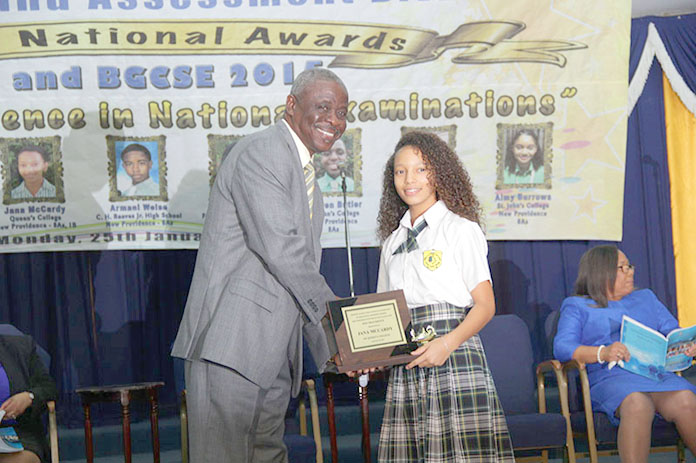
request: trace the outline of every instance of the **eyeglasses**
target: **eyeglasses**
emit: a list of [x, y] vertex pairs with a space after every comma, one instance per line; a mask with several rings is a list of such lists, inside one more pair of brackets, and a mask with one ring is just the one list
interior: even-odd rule
[[626, 274], [630, 272], [635, 270], [635, 266], [631, 264], [623, 264], [625, 265], [621, 265], [617, 266], [617, 268], [622, 270], [622, 272]]

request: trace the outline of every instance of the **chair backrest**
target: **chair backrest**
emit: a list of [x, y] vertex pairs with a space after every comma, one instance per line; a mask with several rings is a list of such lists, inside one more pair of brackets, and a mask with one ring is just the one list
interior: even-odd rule
[[503, 409], [506, 414], [534, 413], [538, 410], [535, 398], [535, 378], [533, 354], [530, 337], [529, 329], [522, 319], [516, 315], [497, 315], [479, 333], [485, 350], [487, 359]]
[[547, 344], [550, 350], [550, 354], [553, 355], [553, 341], [557, 332], [557, 328], [560, 315], [560, 310], [552, 310], [548, 315], [545, 320], [544, 327], [544, 331]]
[[[576, 370], [572, 370], [567, 373], [568, 385], [568, 396], [569, 408], [571, 412], [576, 412], [584, 410], [581, 387], [579, 376]], [[560, 317], [560, 310], [554, 310], [548, 314], [544, 324], [544, 330], [547, 344], [553, 355], [553, 343], [557, 330], [558, 324]]]
[[[20, 336], [24, 336], [25, 334], [13, 325], [9, 324], [0, 324], [0, 335]], [[46, 368], [47, 371], [50, 371], [51, 358], [47, 351], [40, 346], [41, 345], [36, 344], [37, 354], [39, 358]]]

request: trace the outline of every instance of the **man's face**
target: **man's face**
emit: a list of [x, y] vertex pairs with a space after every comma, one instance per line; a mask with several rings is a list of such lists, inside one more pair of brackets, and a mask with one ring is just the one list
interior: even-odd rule
[[145, 153], [138, 151], [132, 151], [123, 155], [122, 163], [125, 170], [132, 180], [133, 184], [137, 184], [149, 178], [149, 171], [152, 166], [152, 162]]
[[342, 135], [346, 127], [346, 119], [348, 100], [347, 94], [337, 82], [324, 80], [316, 80], [307, 86], [299, 96], [289, 95], [286, 100], [286, 114], [285, 119], [311, 153], [328, 151], [331, 147]]
[[321, 153], [321, 165], [332, 178], [336, 178], [340, 174], [341, 168], [345, 166], [345, 162], [347, 157], [347, 153], [345, 145], [343, 141], [339, 138], [334, 144], [328, 152]]
[[31, 184], [35, 184], [43, 181], [43, 176], [48, 167], [48, 163], [45, 161], [40, 153], [36, 151], [22, 151], [18, 157], [18, 168], [20, 176], [24, 179], [25, 183]]

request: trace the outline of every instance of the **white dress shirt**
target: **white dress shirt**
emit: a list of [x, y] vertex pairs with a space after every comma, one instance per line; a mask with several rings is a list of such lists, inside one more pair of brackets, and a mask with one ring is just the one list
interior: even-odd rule
[[148, 178], [141, 182], [136, 184], [133, 184], [122, 193], [122, 196], [160, 196], [160, 189], [159, 184], [154, 181], [152, 177], [148, 177]]
[[286, 120], [282, 118], [282, 121], [286, 126], [289, 130], [299, 154], [301, 165], [303, 167], [312, 160], [312, 156], [307, 148]]
[[35, 195], [30, 192], [26, 186], [25, 182], [23, 181], [15, 188], [11, 192], [11, 199], [49, 198], [56, 197], [56, 187], [44, 178], [42, 184], [42, 185]]
[[399, 226], [385, 241], [382, 247], [379, 269], [377, 291], [380, 292], [403, 289], [408, 307], [415, 307], [437, 303], [449, 303], [459, 307], [467, 308], [473, 305], [472, 290], [481, 282], [491, 280], [487, 257], [487, 242], [479, 225], [448, 210], [444, 202], [438, 201], [416, 220], [416, 225], [425, 219], [428, 225], [417, 237], [418, 248], [412, 251], [391, 255], [407, 238], [407, 229], [412, 228], [409, 210], [402, 218]]

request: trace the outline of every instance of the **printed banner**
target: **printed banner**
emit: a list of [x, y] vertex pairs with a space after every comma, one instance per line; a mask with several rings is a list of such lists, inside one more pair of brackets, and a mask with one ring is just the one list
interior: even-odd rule
[[239, 139], [280, 120], [294, 76], [306, 68], [329, 67], [343, 79], [349, 91], [348, 129], [330, 152], [314, 154], [318, 183], [324, 193], [326, 216], [322, 241], [325, 247], [345, 247], [344, 223], [347, 218], [352, 246], [379, 246], [375, 231], [384, 165], [402, 133], [423, 129], [439, 135], [457, 152], [470, 175], [483, 209], [484, 227], [489, 240], [621, 240], [627, 111], [627, 85], [631, 1], [575, 0], [526, 2], [454, 0], [413, 1], [369, 0], [0, 0], [0, 154], [3, 213], [0, 217], [0, 252], [64, 250], [198, 248], [209, 195], [220, 162]]

